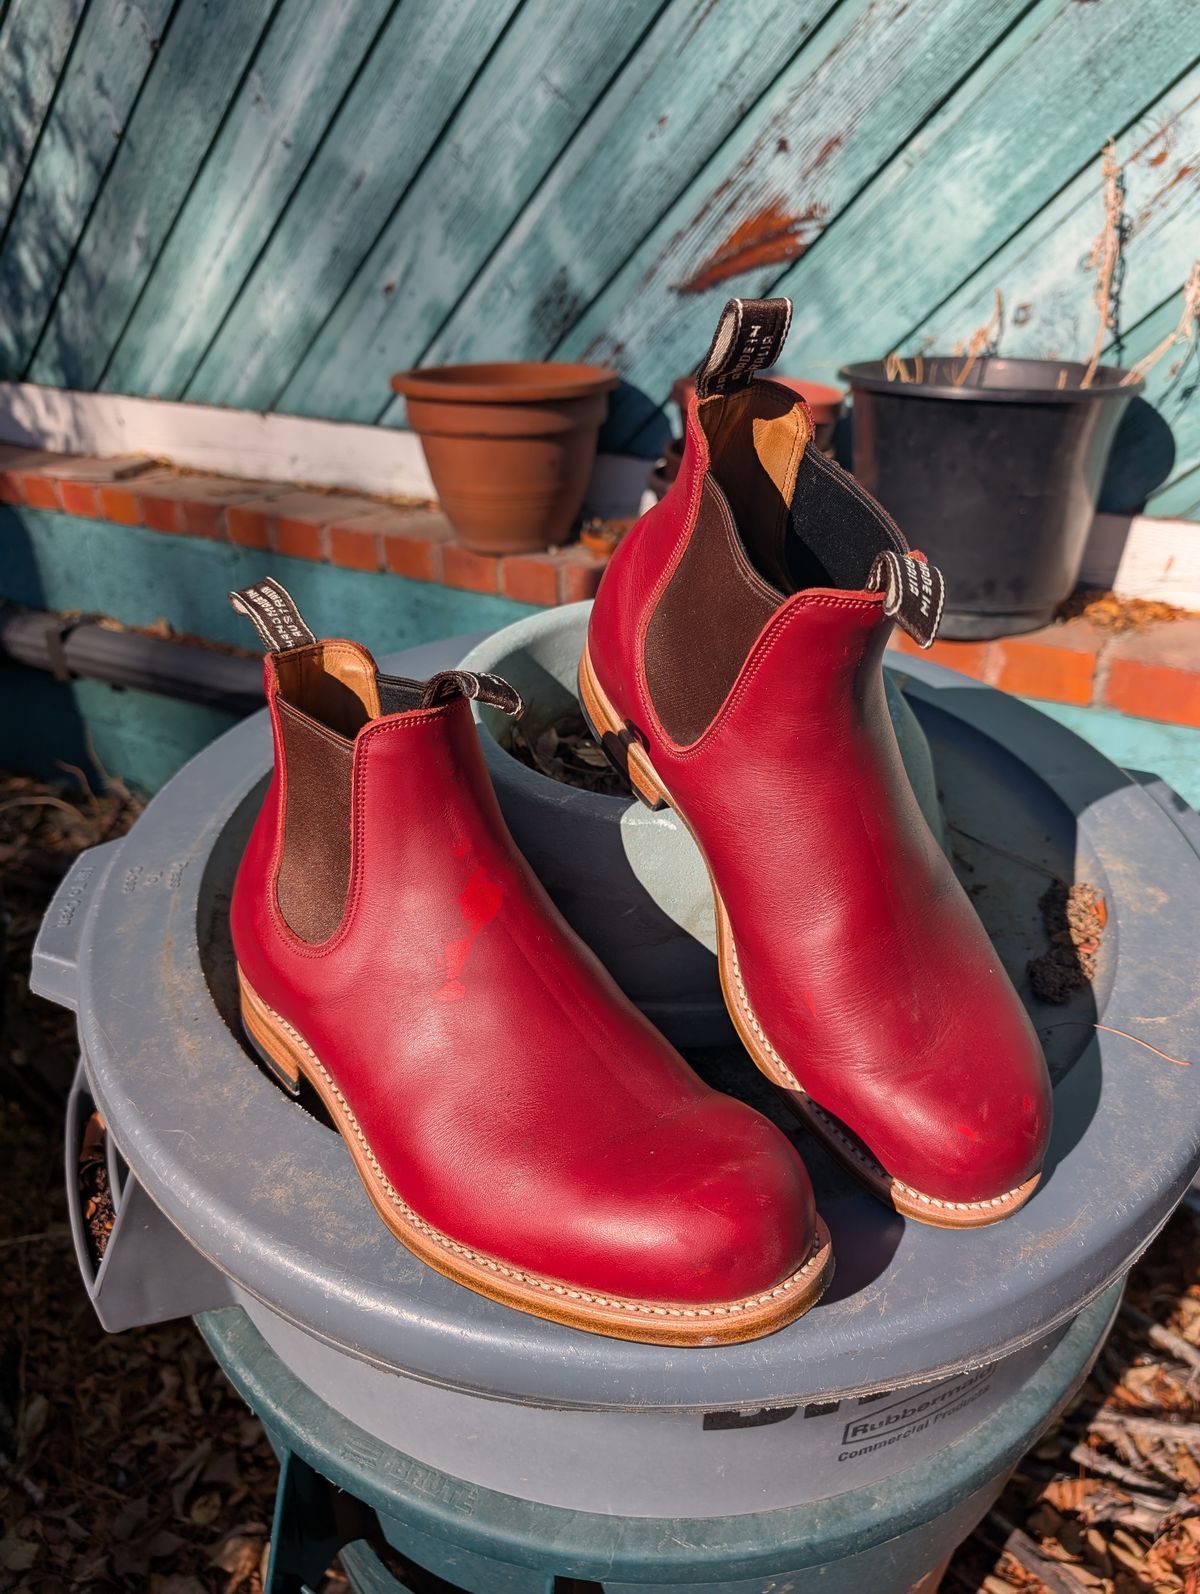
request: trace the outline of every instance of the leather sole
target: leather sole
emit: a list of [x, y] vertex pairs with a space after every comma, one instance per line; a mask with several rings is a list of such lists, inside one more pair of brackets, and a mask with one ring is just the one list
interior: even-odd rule
[[[949, 1229], [978, 1228], [1000, 1221], [1023, 1206], [1039, 1183], [1040, 1174], [998, 1197], [962, 1203], [926, 1194], [889, 1174], [849, 1128], [815, 1101], [777, 1053], [749, 1001], [742, 978], [729, 919], [710, 866], [705, 858], [713, 894], [718, 946], [718, 965], [723, 997], [740, 1040], [760, 1071], [786, 1094], [790, 1107], [832, 1155], [898, 1213], [926, 1225]], [[599, 685], [585, 644], [578, 675], [580, 705], [596, 740], [645, 805], [656, 811], [669, 806], [687, 827], [704, 858], [704, 852], [687, 819], [656, 772], [647, 751], [631, 726], [620, 716]]]
[[833, 1275], [832, 1248], [827, 1228], [818, 1218], [812, 1253], [798, 1269], [769, 1291], [736, 1300], [693, 1305], [606, 1296], [524, 1270], [462, 1244], [425, 1221], [405, 1201], [380, 1166], [336, 1081], [297, 1030], [255, 993], [239, 968], [241, 1015], [247, 1035], [278, 1081], [295, 1096], [303, 1078], [313, 1087], [345, 1141], [371, 1201], [389, 1231], [428, 1266], [481, 1295], [540, 1318], [615, 1338], [676, 1346], [734, 1343], [770, 1334], [800, 1316], [820, 1298]]

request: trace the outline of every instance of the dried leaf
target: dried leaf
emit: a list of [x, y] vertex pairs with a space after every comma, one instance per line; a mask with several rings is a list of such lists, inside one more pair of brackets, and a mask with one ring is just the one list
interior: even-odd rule
[[9, 1534], [0, 1539], [0, 1569], [17, 1572], [29, 1570], [37, 1561], [41, 1547], [36, 1541]]
[[207, 1526], [216, 1520], [221, 1510], [221, 1497], [219, 1491], [213, 1490], [199, 1495], [190, 1508], [189, 1514], [191, 1521], [200, 1526]]
[[235, 1531], [225, 1537], [210, 1555], [210, 1565], [227, 1572], [226, 1594], [235, 1594], [257, 1575], [262, 1553], [263, 1541], [261, 1535], [246, 1534]]

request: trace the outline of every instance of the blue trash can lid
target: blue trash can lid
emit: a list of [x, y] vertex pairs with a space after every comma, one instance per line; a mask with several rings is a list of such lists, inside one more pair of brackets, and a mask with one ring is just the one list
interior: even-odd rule
[[[1055, 1129], [1044, 1181], [1030, 1204], [1000, 1226], [962, 1234], [904, 1223], [802, 1143], [834, 1241], [838, 1275], [821, 1305], [782, 1332], [751, 1344], [683, 1350], [613, 1341], [544, 1322], [482, 1299], [424, 1267], [380, 1226], [336, 1132], [284, 1095], [252, 1059], [240, 1036], [227, 919], [231, 882], [272, 756], [266, 715], [255, 715], [203, 751], [156, 797], [129, 836], [84, 855], [57, 893], [33, 961], [35, 989], [78, 1010], [82, 1055], [93, 1093], [131, 1169], [170, 1219], [237, 1285], [323, 1340], [381, 1366], [458, 1389], [547, 1406], [680, 1410], [747, 1409], [837, 1398], [950, 1374], [998, 1359], [1072, 1316], [1127, 1269], [1168, 1217], [1200, 1163], [1200, 1070], [1168, 1059], [1200, 1059], [1200, 1007], [1195, 1001], [1193, 955], [1200, 938], [1200, 871], [1194, 816], [1166, 789], [1145, 789], [1073, 735], [1022, 703], [924, 661], [905, 662], [906, 691], [931, 741], [945, 806], [969, 882], [1004, 959], [1017, 978], [1039, 942], [1037, 899], [1055, 872], [1092, 882], [1103, 892], [1109, 914], [1096, 982], [1063, 1008], [1028, 999], [1055, 1073]], [[397, 673], [423, 676], [460, 658], [462, 642], [416, 649], [387, 661]]]

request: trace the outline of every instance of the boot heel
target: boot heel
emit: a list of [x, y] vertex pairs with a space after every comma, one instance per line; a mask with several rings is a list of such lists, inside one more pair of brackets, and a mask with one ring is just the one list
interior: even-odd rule
[[592, 672], [586, 647], [579, 666], [578, 693], [581, 710], [594, 739], [616, 771], [627, 781], [638, 800], [653, 812], [668, 807], [666, 795], [657, 780], [646, 754], [629, 729], [622, 726], [600, 689]]
[[282, 1087], [295, 1097], [300, 1095], [301, 1070], [297, 1057], [297, 1048], [278, 1020], [252, 990], [239, 969], [240, 1010], [244, 1032], [256, 1052]]

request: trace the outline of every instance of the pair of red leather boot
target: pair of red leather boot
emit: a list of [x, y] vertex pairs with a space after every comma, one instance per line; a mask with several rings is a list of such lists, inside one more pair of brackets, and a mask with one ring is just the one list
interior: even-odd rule
[[[832, 1274], [831, 1247], [800, 1158], [786, 1137], [752, 1109], [705, 1086], [623, 995], [553, 907], [507, 831], [484, 767], [468, 699], [519, 713], [518, 696], [501, 680], [451, 670], [422, 683], [385, 676], [357, 643], [315, 640], [284, 590], [269, 580], [233, 596], [267, 643], [266, 682], [275, 740], [275, 773], [235, 884], [232, 919], [245, 1029], [289, 1089], [308, 1079], [342, 1132], [372, 1200], [391, 1231], [429, 1264], [474, 1290], [534, 1314], [609, 1335], [679, 1345], [749, 1340], [791, 1322], [818, 1299]], [[1034, 1031], [973, 910], [925, 823], [904, 773], [885, 701], [880, 660], [893, 622], [928, 644], [940, 616], [940, 579], [854, 481], [815, 450], [806, 406], [755, 372], [778, 358], [791, 309], [781, 301], [731, 301], [699, 375], [679, 479], [618, 548], [594, 606], [580, 672], [580, 699], [595, 731], [645, 802], [670, 804], [692, 831], [712, 875], [725, 999], [752, 1060], [783, 1090], [814, 1133], [902, 1214], [952, 1228], [993, 1222], [1022, 1205], [1036, 1184], [1050, 1124], [1050, 1084]]]

